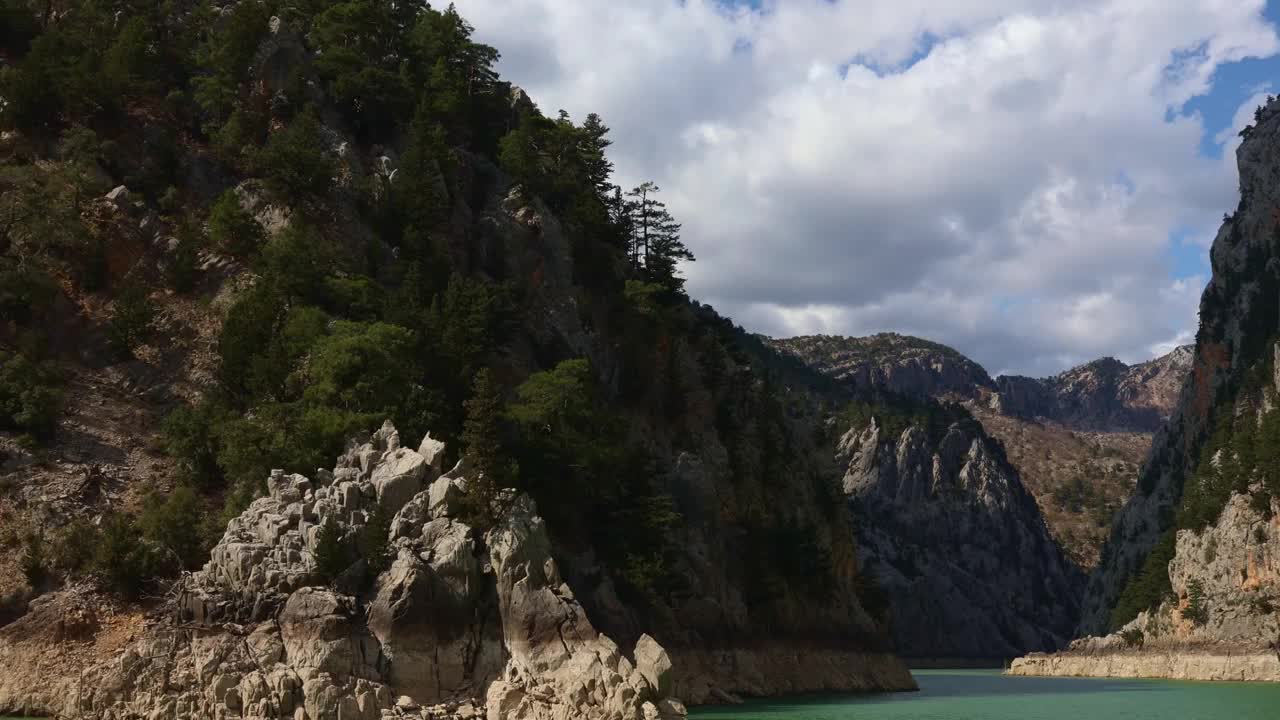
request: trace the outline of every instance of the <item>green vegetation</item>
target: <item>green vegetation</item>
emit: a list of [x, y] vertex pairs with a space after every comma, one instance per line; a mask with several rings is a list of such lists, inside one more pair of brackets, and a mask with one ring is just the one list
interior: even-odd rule
[[502, 402], [498, 389], [488, 368], [484, 368], [477, 374], [472, 387], [472, 396], [466, 403], [466, 417], [462, 439], [464, 450], [473, 470], [464, 500], [464, 515], [470, 523], [482, 527], [492, 527], [504, 513], [502, 506], [503, 489], [511, 487], [518, 473], [517, 466], [506, 457], [500, 437]]
[[56, 429], [62, 394], [56, 374], [49, 368], [36, 363], [20, 353], [0, 350], [0, 429], [26, 433], [39, 440], [46, 440], [51, 437]]
[[1134, 648], [1141, 648], [1145, 642], [1145, 635], [1142, 630], [1135, 628], [1130, 628], [1121, 632], [1121, 637], [1127, 647]]
[[1204, 595], [1202, 583], [1198, 580], [1188, 581], [1187, 594], [1187, 605], [1182, 611], [1182, 616], [1190, 620], [1196, 625], [1203, 625], [1208, 622], [1209, 610]]
[[237, 257], [249, 257], [261, 246], [265, 239], [265, 234], [261, 226], [250, 212], [244, 209], [235, 190], [228, 190], [221, 195], [211, 208], [208, 221], [210, 239], [214, 246], [227, 253]]
[[129, 357], [148, 338], [155, 315], [155, 309], [146, 288], [135, 282], [127, 285], [116, 297], [107, 326], [108, 342], [113, 351], [121, 357]]
[[1128, 582], [1111, 614], [1110, 624], [1113, 630], [1121, 627], [1138, 616], [1140, 612], [1156, 607], [1161, 602], [1172, 597], [1172, 589], [1168, 571], [1168, 564], [1172, 561], [1176, 548], [1176, 533], [1174, 529], [1168, 529], [1145, 559], [1139, 572]]
[[[0, 354], [0, 424], [36, 434], [56, 426], [56, 379], [36, 371], [42, 326], [61, 291], [89, 295], [110, 314], [103, 331], [120, 361], [158, 338], [154, 300], [204, 290], [197, 263], [205, 249], [235, 256], [252, 270], [229, 302], [216, 340], [217, 380], [198, 403], [173, 409], [163, 425], [164, 446], [179, 466], [178, 489], [148, 497], [138, 516], [110, 515], [99, 527], [75, 522], [50, 535], [53, 572], [94, 574], [120, 593], [136, 596], [202, 560], [219, 524], [257, 496], [270, 469], [307, 473], [331, 463], [349, 437], [391, 419], [407, 439], [430, 430], [456, 453], [466, 450], [478, 474], [468, 499], [474, 523], [491, 525], [510, 486], [532, 494], [563, 546], [591, 544], [625, 596], [657, 605], [682, 593], [678, 534], [691, 522], [722, 522], [752, 541], [754, 564], [736, 570], [742, 583], [767, 586], [752, 608], [763, 612], [792, 591], [825, 598], [836, 586], [837, 560], [853, 552], [811, 519], [777, 517], [776, 508], [796, 503], [790, 492], [830, 494], [806, 459], [813, 432], [798, 433], [795, 418], [813, 409], [786, 382], [821, 383], [763, 348], [759, 340], [684, 297], [680, 264], [694, 260], [653, 182], [625, 191], [611, 180], [608, 128], [600, 117], [545, 116], [496, 76], [497, 50], [472, 40], [472, 28], [451, 8], [354, 0], [290, 4], [248, 0], [227, 8], [73, 2], [58, 8], [58, 22], [40, 24], [22, 3], [0, 0], [0, 39], [8, 62], [0, 73], [0, 130], [15, 131], [21, 151], [0, 159], [0, 314], [30, 336], [32, 346]], [[91, 200], [121, 182], [131, 189], [126, 213], [140, 206], [177, 230], [173, 252], [135, 259], [113, 227], [98, 228]], [[673, 496], [672, 459], [705, 446], [722, 449], [734, 487], [732, 507], [693, 508]], [[385, 517], [374, 516], [362, 537], [345, 538], [328, 526], [317, 553], [322, 575], [331, 580], [346, 571], [357, 548], [372, 574], [386, 566]], [[479, 219], [511, 195], [561, 235], [573, 262], [537, 256], [542, 250]], [[547, 321], [547, 289], [571, 298], [601, 368]], [[276, 205], [288, 226], [269, 234], [248, 209]], [[572, 267], [571, 288], [560, 287], [558, 266]], [[799, 472], [799, 492], [776, 478]], [[826, 520], [839, 517], [838, 502], [825, 503]], [[271, 37], [272, 16], [286, 27]]]
[[917, 427], [924, 430], [931, 442], [938, 442], [949, 427], [958, 422], [975, 422], [970, 414], [962, 406], [952, 403], [942, 403], [932, 400], [917, 400], [882, 392], [871, 399], [851, 401], [838, 416], [838, 427], [844, 430], [851, 428], [865, 429], [874, 419], [881, 431], [881, 441], [895, 439], [910, 427]]
[[202, 531], [201, 518], [207, 513], [203, 502], [192, 488], [180, 485], [168, 494], [152, 493], [146, 498], [142, 512], [136, 520], [123, 514], [108, 515], [98, 527], [85, 520], [74, 520], [58, 530], [49, 544], [42, 533], [29, 534], [24, 544], [21, 566], [29, 585], [38, 589], [56, 577], [89, 573], [99, 577], [105, 586], [127, 597], [137, 598], [180, 571], [196, 569], [204, 562], [211, 540]]
[[327, 582], [333, 583], [351, 564], [351, 555], [345, 537], [336, 521], [329, 515], [322, 524], [316, 541], [315, 558], [317, 572]]
[[308, 110], [293, 120], [285, 130], [272, 134], [261, 152], [256, 164], [262, 168], [268, 188], [280, 201], [291, 204], [322, 199], [332, 187], [337, 170], [335, 161], [330, 156], [331, 151], [322, 131], [322, 126], [314, 110]]
[[27, 537], [23, 545], [23, 551], [20, 561], [20, 568], [24, 578], [29, 586], [34, 589], [38, 589], [45, 584], [48, 574], [45, 553], [45, 541], [42, 533], [34, 532]]

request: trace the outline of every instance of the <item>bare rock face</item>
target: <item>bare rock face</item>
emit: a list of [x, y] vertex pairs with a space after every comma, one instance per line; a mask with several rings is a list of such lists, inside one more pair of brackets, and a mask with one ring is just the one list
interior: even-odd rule
[[1216, 522], [1200, 531], [1184, 530], [1177, 532], [1175, 558], [1167, 565], [1173, 598], [1140, 615], [1114, 633], [1099, 637], [1087, 637], [1074, 641], [1066, 651], [1054, 654], [1034, 654], [1014, 661], [1009, 672], [1014, 675], [1145, 677], [1207, 681], [1280, 682], [1280, 619], [1274, 610], [1280, 607], [1280, 502], [1274, 502], [1266, 516], [1242, 494], [1233, 494]]
[[862, 522], [857, 523], [860, 560], [890, 596], [890, 631], [898, 651], [909, 657], [1005, 659], [1032, 650], [1052, 650], [1064, 646], [1077, 619], [1077, 598], [1082, 579], [1050, 537], [1034, 501], [998, 447], [974, 420], [959, 421], [934, 436], [920, 426], [910, 426], [897, 437], [886, 437], [874, 418], [869, 426], [851, 428], [840, 441], [838, 458], [846, 469], [844, 488]]
[[995, 385], [984, 368], [950, 347], [919, 338], [891, 333], [882, 333], [873, 336], [854, 338], [819, 335], [767, 341], [776, 348], [798, 357], [810, 366], [855, 388], [886, 390], [899, 395], [915, 398], [943, 397], [960, 399], [977, 397], [982, 392], [995, 390]]
[[561, 580], [542, 519], [536, 516], [532, 501], [523, 496], [516, 498], [506, 520], [489, 533], [490, 559], [495, 573], [505, 644], [511, 654], [500, 680], [490, 686], [487, 697], [490, 720], [513, 718], [535, 720], [572, 717], [593, 720], [632, 720], [638, 718], [678, 718], [686, 715], [683, 706], [669, 695], [671, 662], [664, 650], [646, 634], [637, 645], [634, 662], [623, 655], [615, 642], [594, 629], [568, 586]]
[[469, 526], [445, 516], [419, 524], [413, 533], [406, 535], [403, 529], [412, 526], [403, 516], [414, 512], [425, 492], [404, 508], [393, 524], [397, 556], [390, 569], [379, 578], [376, 598], [369, 605], [368, 620], [371, 632], [378, 638], [389, 664], [389, 680], [398, 692], [416, 698], [442, 698], [465, 688], [481, 692], [485, 683], [497, 675], [505, 658], [500, 631], [501, 623], [491, 598], [491, 581], [484, 574], [482, 552]]
[[1215, 408], [1233, 403], [1232, 393], [1250, 371], [1266, 360], [1277, 334], [1277, 285], [1280, 281], [1280, 259], [1275, 256], [1273, 241], [1276, 225], [1275, 209], [1280, 203], [1280, 105], [1272, 101], [1261, 110], [1236, 153], [1240, 179], [1240, 201], [1236, 211], [1226, 217], [1211, 247], [1213, 273], [1201, 299], [1199, 332], [1191, 361], [1192, 367], [1169, 423], [1155, 437], [1152, 452], [1139, 480], [1139, 490], [1117, 516], [1102, 564], [1090, 579], [1081, 631], [1099, 635], [1109, 629], [1111, 612], [1124, 589], [1168, 527], [1181, 499], [1183, 488], [1199, 459], [1200, 449], [1210, 432]]
[[[1018, 672], [1136, 675], [1206, 679], [1275, 679], [1280, 676], [1280, 629], [1275, 616], [1280, 587], [1277, 581], [1275, 499], [1264, 484], [1269, 467], [1252, 457], [1250, 437], [1256, 435], [1258, 451], [1268, 451], [1275, 439], [1268, 428], [1280, 394], [1277, 358], [1280, 354], [1280, 265], [1275, 244], [1280, 185], [1280, 106], [1273, 100], [1258, 110], [1237, 151], [1241, 199], [1235, 212], [1226, 216], [1211, 249], [1213, 274], [1200, 302], [1200, 324], [1190, 370], [1169, 423], [1157, 435], [1133, 496], [1118, 515], [1102, 559], [1087, 588], [1081, 633], [1099, 636], [1080, 640], [1065, 654], [1029, 657], [1017, 666]], [[1105, 635], [1121, 623], [1118, 633]]]
[[[1176, 630], [1185, 632], [1188, 638], [1230, 643], [1255, 643], [1267, 647], [1280, 639], [1280, 618], [1275, 611], [1280, 605], [1280, 504], [1273, 497], [1270, 511], [1265, 515], [1252, 505], [1248, 496], [1233, 494], [1216, 523], [1200, 531], [1185, 530], [1178, 533], [1175, 555], [1168, 568], [1172, 588], [1178, 600], [1176, 611], [1180, 621], [1194, 588], [1202, 594], [1203, 622], [1178, 625]], [[1162, 608], [1172, 615], [1174, 608]]]
[[1077, 430], [1102, 431], [1155, 432], [1170, 416], [1192, 361], [1192, 348], [1184, 346], [1151, 361], [1131, 366], [1112, 358], [1104, 358], [1071, 369], [1050, 378], [1039, 379], [1016, 376], [1001, 376], [996, 379], [997, 393], [987, 402], [1002, 414], [1034, 420], [1049, 420]]
[[[236, 717], [302, 720], [379, 720], [386, 717], [523, 719], [580, 717], [607, 720], [684, 717], [684, 706], [672, 696], [671, 659], [651, 637], [643, 637], [631, 659], [610, 638], [596, 631], [558, 573], [543, 522], [526, 496], [513, 496], [509, 514], [483, 539], [456, 515], [467, 464], [437, 478], [444, 447], [424, 442], [432, 459], [401, 447], [396, 430], [387, 423], [365, 443], [351, 444], [332, 471], [318, 471], [315, 479], [274, 472], [268, 482], [269, 493], [232, 521], [206, 567], [185, 580], [167, 616], [153, 618], [123, 650], [71, 677], [42, 681], [64, 690], [42, 695], [29, 688], [0, 686], [0, 710], [26, 710], [79, 718], [215, 719]], [[313, 555], [319, 524], [331, 520], [353, 541], [378, 505], [397, 511], [387, 539], [396, 556], [388, 569], [353, 596], [320, 584]], [[0, 634], [0, 656], [17, 663], [43, 651]]]

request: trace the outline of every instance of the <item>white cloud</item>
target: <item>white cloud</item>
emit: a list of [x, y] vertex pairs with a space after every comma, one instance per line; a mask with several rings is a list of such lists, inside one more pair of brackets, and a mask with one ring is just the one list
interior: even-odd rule
[[[760, 12], [714, 0], [459, 0], [458, 8], [477, 27], [477, 36], [503, 50], [503, 76], [523, 86], [546, 111], [599, 112], [613, 128], [614, 158], [621, 183], [656, 179], [700, 261], [688, 267], [690, 293], [715, 305], [751, 329], [778, 334], [820, 331], [854, 334], [892, 329], [947, 341], [992, 368], [1039, 374], [1106, 353], [1134, 361], [1193, 328], [1199, 287], [1170, 279], [1169, 234], [1188, 227], [1207, 240], [1221, 213], [1234, 205], [1235, 167], [1198, 153], [1205, 131], [1199, 117], [1181, 112], [1184, 102], [1209, 90], [1215, 68], [1225, 62], [1277, 52], [1277, 38], [1261, 16], [1262, 0], [1091, 0], [1083, 3], [1022, 0], [771, 1]], [[1256, 97], [1236, 117], [1247, 121]]]

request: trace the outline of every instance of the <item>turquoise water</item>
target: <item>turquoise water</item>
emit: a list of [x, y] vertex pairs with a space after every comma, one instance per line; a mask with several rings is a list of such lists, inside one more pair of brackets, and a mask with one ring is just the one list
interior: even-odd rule
[[1150, 680], [1132, 680], [1006, 677], [994, 670], [918, 670], [913, 673], [920, 687], [920, 692], [857, 696], [836, 696], [757, 701], [734, 707], [694, 708], [689, 715], [700, 720], [1280, 720], [1280, 684], [1193, 683]]

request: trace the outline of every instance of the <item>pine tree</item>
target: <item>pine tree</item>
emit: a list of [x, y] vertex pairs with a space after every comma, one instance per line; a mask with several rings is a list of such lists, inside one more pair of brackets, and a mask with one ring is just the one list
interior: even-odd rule
[[23, 574], [29, 586], [34, 589], [39, 589], [47, 578], [47, 571], [44, 547], [44, 539], [41, 533], [36, 532], [29, 535], [26, 540], [20, 563]]
[[483, 368], [476, 374], [471, 397], [465, 404], [466, 415], [462, 440], [473, 474], [468, 477], [467, 494], [465, 499], [466, 511], [470, 521], [483, 527], [492, 527], [501, 515], [500, 497], [504, 488], [514, 481], [515, 466], [505, 455], [500, 436], [500, 421], [503, 410], [500, 392], [488, 368]]
[[1183, 617], [1190, 620], [1196, 625], [1204, 625], [1208, 620], [1209, 611], [1205, 600], [1203, 586], [1199, 580], [1191, 580], [1187, 587], [1187, 606], [1181, 613]]
[[371, 578], [375, 578], [381, 573], [389, 568], [394, 557], [389, 541], [391, 518], [385, 508], [378, 504], [360, 533], [360, 544], [366, 563], [367, 570]]
[[580, 151], [588, 180], [598, 193], [602, 200], [608, 198], [614, 188], [610, 183], [610, 177], [614, 166], [608, 159], [605, 152], [613, 142], [606, 137], [609, 131], [597, 113], [590, 113], [580, 129]]
[[630, 229], [629, 256], [633, 265], [639, 269], [647, 281], [660, 285], [673, 294], [682, 292], [684, 280], [678, 276], [678, 261], [694, 261], [694, 257], [680, 239], [680, 224], [676, 222], [664, 204], [655, 198], [661, 189], [653, 182], [646, 182], [627, 193], [630, 204], [621, 208], [627, 212]]
[[343, 534], [335, 520], [330, 516], [323, 521], [318, 535], [316, 548], [314, 553], [317, 571], [327, 582], [331, 582], [339, 576], [350, 565]]

